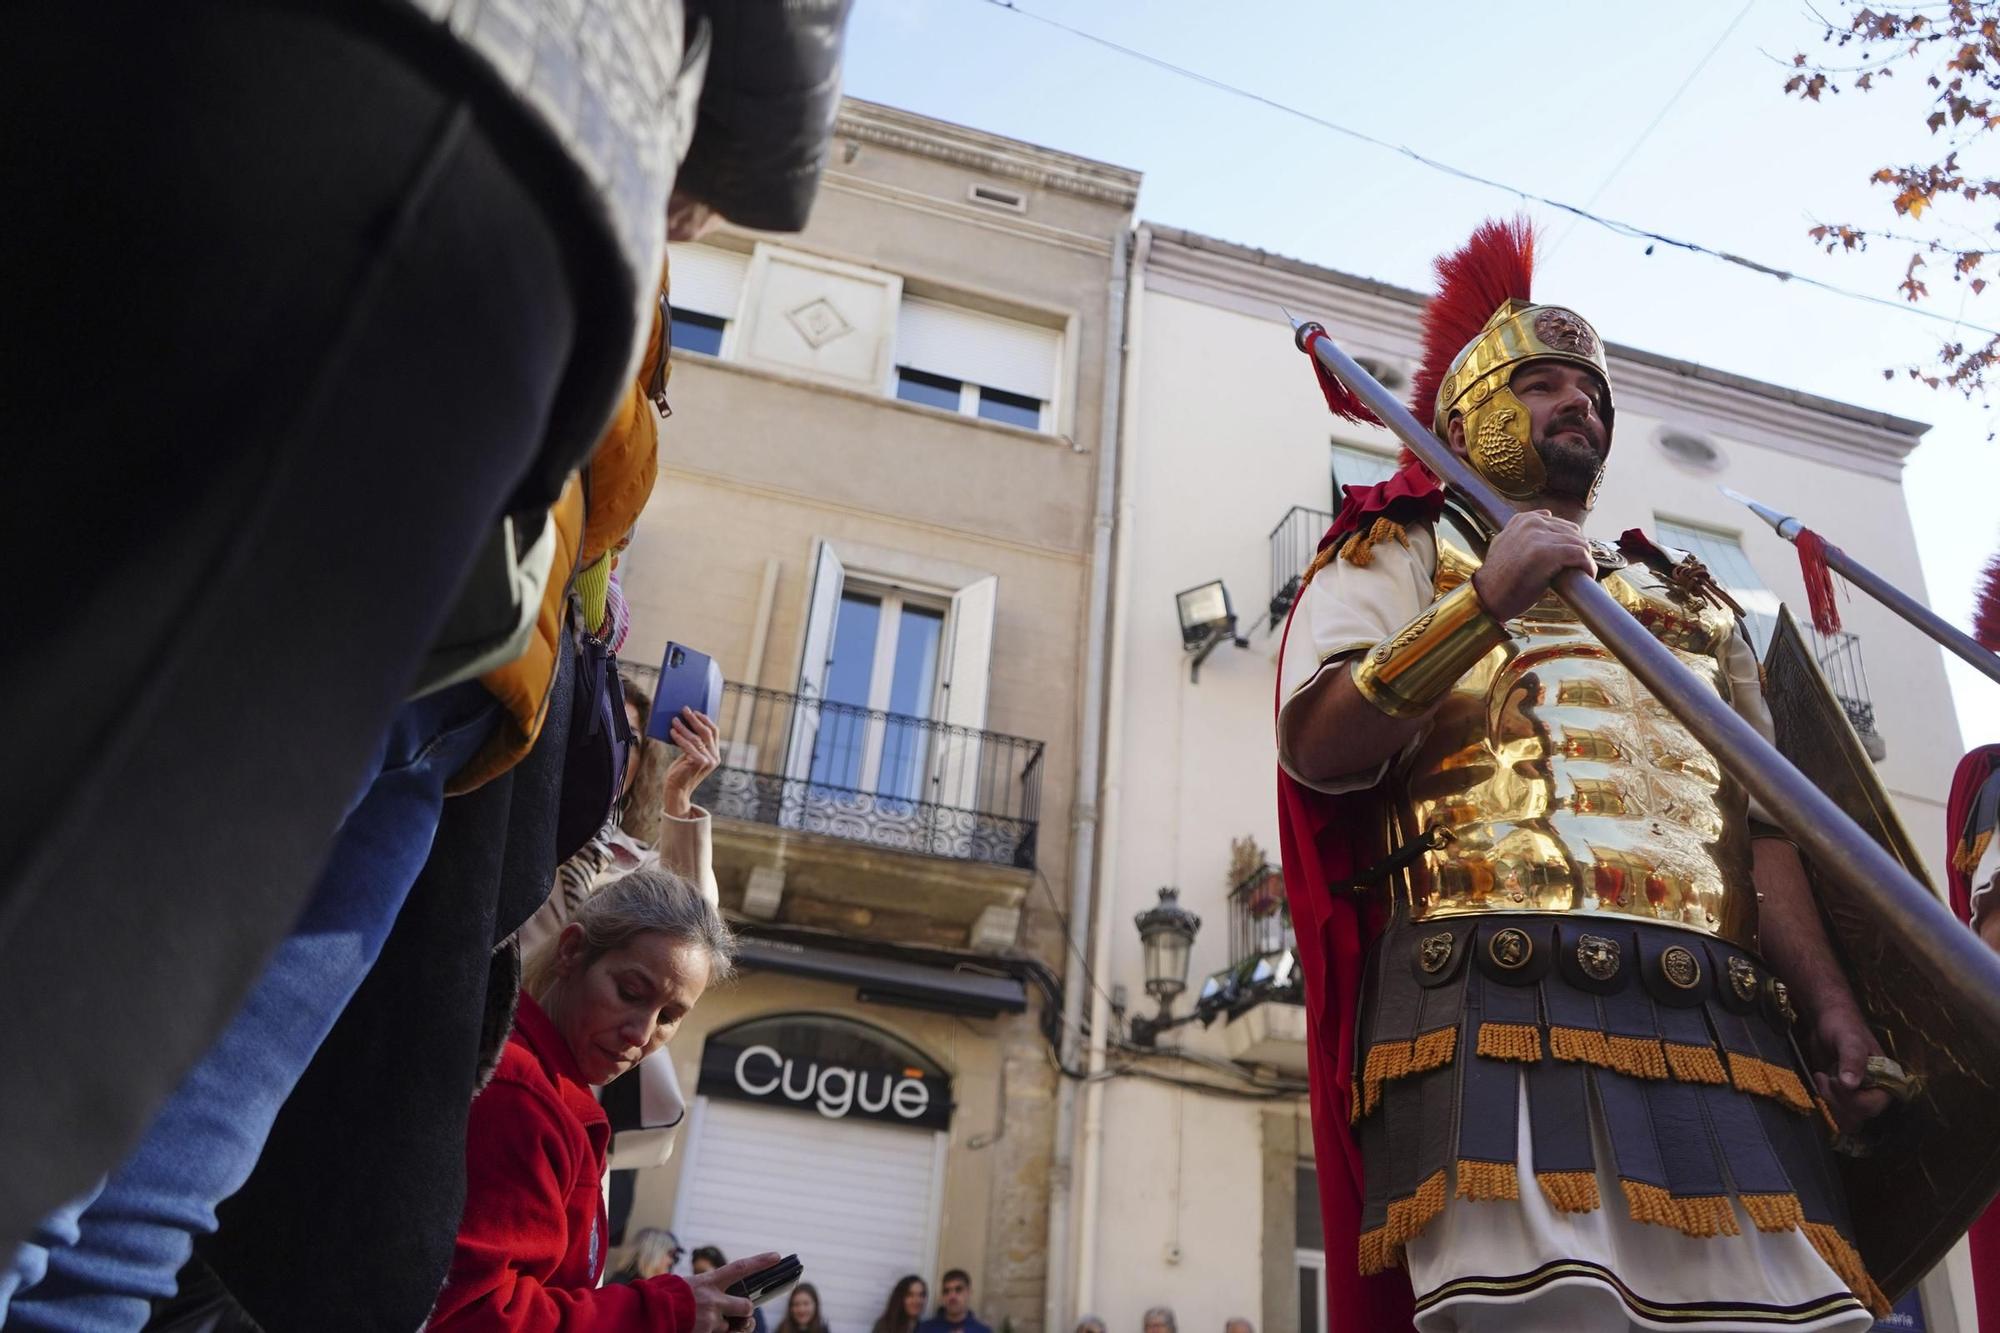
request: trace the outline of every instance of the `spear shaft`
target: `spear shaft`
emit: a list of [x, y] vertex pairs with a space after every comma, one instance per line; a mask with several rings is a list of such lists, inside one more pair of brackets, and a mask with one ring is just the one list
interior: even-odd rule
[[[1875, 907], [1881, 927], [1915, 960], [1974, 982], [1966, 988], [1979, 1010], [1966, 1021], [2000, 1025], [2000, 957], [1950, 915], [1945, 906], [1709, 687], [1704, 685], [1587, 573], [1566, 568], [1549, 585], [1614, 656], [1737, 778], [1812, 859], [1819, 871]], [[1333, 342], [1321, 325], [1293, 320], [1297, 344], [1346, 387], [1436, 476], [1496, 532], [1517, 512], [1516, 507], [1413, 417], [1403, 404]]]
[[[1830, 542], [1823, 544], [1825, 564], [1941, 645], [1949, 649], [1996, 683], [2000, 683], [2000, 657]], [[1795, 543], [1804, 526], [1795, 516], [1783, 514], [1727, 487], [1719, 487], [1723, 494], [1743, 504], [1767, 522], [1782, 539]]]

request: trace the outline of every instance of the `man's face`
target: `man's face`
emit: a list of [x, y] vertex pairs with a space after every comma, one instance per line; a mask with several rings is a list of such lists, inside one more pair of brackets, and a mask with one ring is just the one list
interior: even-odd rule
[[1547, 476], [1544, 493], [1579, 501], [1587, 500], [1609, 449], [1609, 435], [1604, 419], [1606, 388], [1595, 372], [1582, 366], [1556, 359], [1527, 362], [1513, 373], [1510, 384], [1514, 395], [1530, 410], [1532, 443], [1542, 460]]
[[969, 1284], [961, 1279], [954, 1278], [942, 1283], [940, 1290], [942, 1306], [947, 1317], [954, 1321], [963, 1318], [969, 1306], [970, 1292]]
[[1171, 1333], [1171, 1328], [1168, 1322], [1163, 1316], [1155, 1315], [1148, 1315], [1143, 1322], [1144, 1333]]

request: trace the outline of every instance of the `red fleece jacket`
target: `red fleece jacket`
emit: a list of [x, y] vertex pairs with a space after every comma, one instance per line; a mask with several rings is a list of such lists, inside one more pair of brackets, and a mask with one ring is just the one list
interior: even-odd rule
[[471, 1105], [467, 1139], [467, 1199], [450, 1273], [428, 1327], [435, 1330], [477, 1330], [481, 1333], [676, 1333], [694, 1325], [693, 1293], [684, 1278], [666, 1276], [597, 1288], [604, 1261], [606, 1222], [601, 1186], [610, 1131], [608, 1120], [585, 1084], [563, 1039], [535, 1000], [522, 993], [514, 1028], [492, 1081]]

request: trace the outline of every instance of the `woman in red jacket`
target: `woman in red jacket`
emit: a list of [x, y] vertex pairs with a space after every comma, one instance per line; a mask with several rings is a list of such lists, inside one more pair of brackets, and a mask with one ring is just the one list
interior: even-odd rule
[[573, 921], [526, 962], [516, 1023], [493, 1079], [472, 1105], [468, 1130], [466, 1203], [450, 1274], [428, 1328], [486, 1333], [708, 1333], [748, 1324], [751, 1304], [724, 1291], [740, 1278], [778, 1261], [775, 1253], [750, 1257], [690, 1280], [668, 1275], [600, 1288], [607, 1227], [601, 1187], [610, 1128], [590, 1088], [614, 1080], [668, 1040], [709, 983], [730, 973], [735, 943], [716, 911], [685, 878], [648, 868], [618, 880], [579, 906]]

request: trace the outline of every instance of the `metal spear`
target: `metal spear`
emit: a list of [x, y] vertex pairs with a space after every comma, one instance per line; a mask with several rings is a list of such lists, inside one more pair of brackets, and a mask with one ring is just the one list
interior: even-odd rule
[[[1830, 542], [1824, 544], [1825, 564], [1941, 645], [1949, 649], [1996, 683], [2000, 683], [2000, 657]], [[1717, 487], [1725, 495], [1741, 503], [1765, 520], [1782, 539], [1795, 543], [1804, 526], [1796, 517], [1781, 513], [1728, 487]]]
[[[1980, 1008], [1966, 1021], [2000, 1025], [2000, 957], [1952, 917], [1946, 907], [1710, 688], [1702, 684], [1673, 654], [1582, 569], [1565, 569], [1550, 586], [1619, 661], [1717, 757], [1810, 856], [1820, 872], [1874, 905], [1885, 930], [1912, 958], [1973, 982], [1967, 989]], [[1442, 482], [1497, 532], [1518, 510], [1416, 419], [1402, 403], [1332, 341], [1321, 324], [1300, 321], [1288, 313], [1298, 346], [1349, 389]]]

